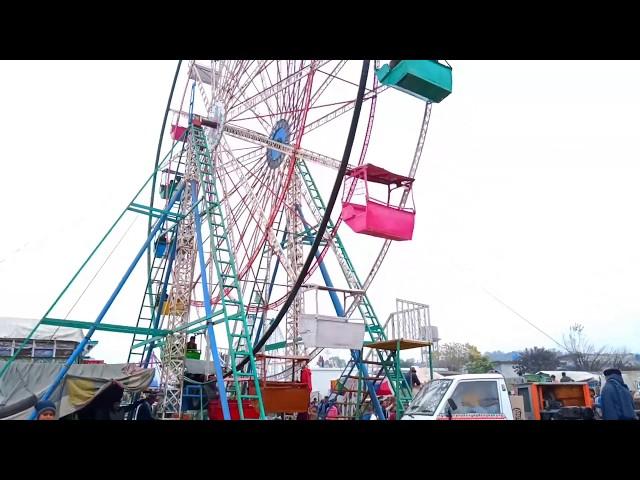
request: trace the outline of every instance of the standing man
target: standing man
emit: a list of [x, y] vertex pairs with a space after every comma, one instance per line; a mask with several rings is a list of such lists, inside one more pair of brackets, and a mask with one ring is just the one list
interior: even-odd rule
[[154, 392], [149, 392], [143, 400], [143, 401], [138, 404], [134, 411], [133, 420], [145, 421], [146, 420], [155, 420], [153, 412], [152, 407], [156, 400], [156, 396]]
[[621, 371], [615, 368], [610, 368], [603, 372], [606, 382], [601, 392], [600, 399], [600, 404], [603, 420], [636, 420], [637, 418], [634, 409], [634, 404], [632, 395], [627, 386], [623, 381]]
[[566, 375], [566, 372], [562, 372], [560, 382], [564, 383], [565, 382], [574, 382], [574, 380]]

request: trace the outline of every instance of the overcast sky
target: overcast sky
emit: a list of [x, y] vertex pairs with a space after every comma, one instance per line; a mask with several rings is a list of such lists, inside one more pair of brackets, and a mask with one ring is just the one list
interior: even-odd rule
[[[396, 297], [428, 303], [443, 341], [470, 342], [485, 351], [556, 345], [487, 294], [487, 289], [558, 341], [573, 323], [580, 322], [596, 342], [640, 352], [640, 276], [640, 227], [636, 217], [640, 202], [638, 149], [640, 62], [454, 61], [454, 93], [440, 104], [434, 106], [427, 140], [414, 189], [417, 215], [413, 242], [394, 243], [369, 293], [380, 318], [384, 319], [394, 310]], [[0, 238], [0, 316], [40, 318], [111, 223], [152, 171], [161, 120], [176, 62], [0, 62], [0, 131], [4, 140], [0, 158], [4, 204], [2, 234]], [[387, 152], [414, 148], [421, 107], [400, 99], [379, 109], [373, 141]], [[371, 254], [381, 243], [344, 232], [362, 277], [371, 267]], [[130, 343], [117, 335], [100, 333], [99, 358], [120, 362]], [[374, 163], [392, 170], [396, 162], [409, 166], [403, 155], [379, 155]], [[121, 305], [119, 314], [135, 317], [143, 287], [138, 286], [135, 302]], [[115, 284], [104, 282], [104, 301]], [[345, 140], [338, 139], [337, 158]], [[114, 269], [112, 278], [118, 279], [122, 270]], [[332, 185], [326, 183], [326, 198]], [[112, 348], [119, 341], [124, 347]]]

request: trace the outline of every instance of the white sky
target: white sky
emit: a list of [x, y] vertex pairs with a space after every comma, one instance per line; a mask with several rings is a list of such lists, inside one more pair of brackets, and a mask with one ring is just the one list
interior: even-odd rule
[[[518, 349], [535, 345], [553, 347], [553, 343], [486, 294], [486, 288], [558, 340], [573, 322], [584, 323], [588, 335], [599, 342], [640, 352], [640, 295], [640, 227], [635, 218], [640, 200], [638, 154], [640, 62], [454, 61], [454, 93], [440, 104], [434, 106], [426, 145], [414, 188], [417, 213], [414, 241], [393, 244], [369, 295], [382, 321], [394, 310], [397, 297], [428, 303], [443, 341], [471, 342], [484, 351]], [[0, 155], [5, 203], [0, 248], [0, 316], [41, 317], [90, 251], [151, 172], [166, 100], [176, 62], [4, 62], [0, 63], [0, 129], [4, 142]], [[372, 151], [375, 164], [404, 173], [411, 161], [405, 153], [413, 150], [422, 106], [399, 92], [392, 102], [378, 106]], [[363, 278], [381, 242], [350, 233], [345, 225], [340, 232]], [[97, 357], [121, 362], [130, 344], [127, 336], [99, 333]], [[131, 299], [114, 306], [114, 316], [136, 317], [143, 286], [132, 284]], [[102, 305], [122, 273], [122, 266], [114, 266], [94, 304]], [[333, 154], [339, 158], [346, 136], [345, 130], [336, 137]], [[141, 242], [135, 241], [122, 257], [129, 260]], [[131, 234], [144, 235], [144, 224], [138, 223]], [[326, 200], [331, 187], [329, 180], [323, 184]]]

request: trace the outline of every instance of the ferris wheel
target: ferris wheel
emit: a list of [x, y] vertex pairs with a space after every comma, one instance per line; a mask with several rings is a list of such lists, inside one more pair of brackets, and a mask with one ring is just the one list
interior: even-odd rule
[[[178, 215], [185, 215], [197, 202], [210, 213], [209, 226], [202, 231], [203, 244], [211, 247], [202, 251], [205, 275], [196, 271], [193, 258], [182, 259], [182, 265], [176, 265], [175, 246], [186, 237], [176, 229], [159, 237], [149, 261], [149, 281], [145, 293], [168, 319], [167, 329], [208, 319], [225, 298], [239, 304], [230, 316], [242, 317], [242, 321], [226, 322], [226, 348], [233, 353], [256, 343], [267, 330], [274, 315], [291, 296], [295, 297], [286, 313], [286, 319], [273, 332], [266, 348], [270, 353], [269, 378], [288, 378], [297, 363], [286, 361], [297, 356], [311, 360], [323, 350], [321, 346], [309, 347], [301, 338], [301, 319], [305, 312], [305, 295], [293, 290], [317, 227], [326, 213], [326, 202], [340, 166], [340, 154], [347, 136], [349, 114], [354, 108], [360, 82], [360, 62], [338, 61], [223, 61], [190, 61], [177, 74], [170, 100], [169, 118], [163, 126], [163, 147], [172, 152], [160, 169], [157, 161], [151, 205], [168, 209], [178, 186], [188, 177], [200, 183], [200, 192], [182, 192]], [[370, 163], [370, 146], [390, 140], [373, 134], [379, 104], [397, 101], [398, 89], [408, 91], [399, 82], [381, 75], [380, 61], [374, 62], [365, 86], [359, 131], [342, 197], [344, 214], [333, 215], [319, 249], [304, 278], [311, 285], [319, 267], [335, 306], [336, 291], [361, 293], [347, 296], [334, 314], [349, 319], [358, 309], [365, 322], [377, 319], [365, 294], [380, 268], [392, 241], [411, 239], [414, 211], [411, 204], [411, 187], [422, 153], [431, 111], [432, 101], [422, 102], [418, 121], [413, 121], [415, 147], [408, 158], [387, 165], [379, 158]], [[360, 278], [337, 231], [346, 218], [353, 231], [377, 237], [368, 247], [372, 261]], [[198, 143], [188, 131], [195, 128], [209, 154], [203, 161], [210, 164], [204, 177], [198, 178], [196, 161], [187, 159]], [[156, 345], [133, 339], [129, 361], [149, 355]], [[172, 358], [163, 360], [164, 384], [181, 376]], [[386, 203], [369, 195], [372, 182], [388, 187]], [[396, 214], [378, 225], [363, 225], [368, 217]], [[202, 325], [189, 333], [201, 333], [208, 343], [212, 333]], [[406, 222], [403, 232], [388, 232], [389, 224]], [[170, 292], [160, 279], [163, 274], [173, 279]], [[399, 198], [391, 204], [391, 192], [399, 188]], [[187, 276], [179, 287], [177, 270]], [[185, 235], [194, 239], [192, 224]], [[338, 277], [344, 288], [333, 287]], [[335, 272], [327, 272], [330, 258]], [[415, 87], [407, 93], [420, 97]], [[374, 207], [388, 210], [374, 213]], [[140, 323], [145, 318], [141, 307]], [[228, 250], [222, 259], [219, 252]]]

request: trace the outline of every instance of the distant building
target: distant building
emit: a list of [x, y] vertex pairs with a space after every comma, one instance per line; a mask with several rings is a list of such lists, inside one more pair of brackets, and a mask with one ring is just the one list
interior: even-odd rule
[[[53, 362], [63, 362], [67, 360], [84, 337], [83, 331], [79, 329], [44, 325], [39, 327], [26, 343], [16, 358], [16, 361]], [[14, 355], [39, 321], [35, 319], [0, 317], [0, 360], [6, 360]], [[82, 360], [87, 359], [90, 351], [98, 342], [89, 342], [81, 357]]]

